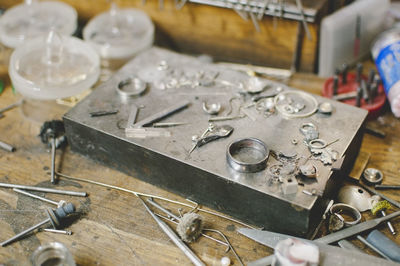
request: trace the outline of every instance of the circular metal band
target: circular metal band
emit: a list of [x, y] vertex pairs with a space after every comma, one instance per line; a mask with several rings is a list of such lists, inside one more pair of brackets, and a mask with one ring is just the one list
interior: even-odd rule
[[243, 172], [248, 173], [253, 172], [257, 172], [265, 169], [267, 160], [269, 156], [269, 150], [263, 141], [255, 138], [242, 138], [234, 141], [228, 146], [226, 154], [228, 163], [230, 167], [239, 172]]
[[312, 123], [308, 122], [310, 123], [303, 123], [299, 129], [302, 134], [304, 135], [311, 130], [317, 131], [317, 127]]
[[[138, 96], [144, 92], [146, 90], [147, 84], [146, 82], [136, 77], [128, 77], [128, 78], [121, 80], [118, 84], [116, 88], [117, 91], [120, 96], [124, 98], [134, 97]], [[127, 87], [128, 85], [133, 88], [130, 90], [124, 90], [124, 87]]]
[[[350, 205], [342, 203], [338, 203], [331, 206], [330, 211], [331, 214], [335, 214], [343, 218], [344, 223], [347, 227], [348, 226], [354, 225], [360, 222], [362, 217], [360, 211]], [[351, 221], [346, 220], [341, 214], [343, 214], [344, 213], [349, 214], [355, 219]]]
[[[322, 149], [326, 147], [327, 145], [326, 141], [322, 139], [314, 139], [309, 142], [309, 146], [314, 149]], [[317, 145], [318, 144], [320, 145]]]

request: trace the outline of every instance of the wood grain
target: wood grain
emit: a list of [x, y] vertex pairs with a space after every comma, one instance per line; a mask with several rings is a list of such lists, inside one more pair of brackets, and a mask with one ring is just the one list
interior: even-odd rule
[[[164, 7], [161, 11], [157, 0], [149, 0], [143, 5], [141, 0], [120, 0], [115, 2], [122, 7], [131, 7], [143, 10], [150, 16], [156, 27], [156, 44], [181, 52], [192, 54], [209, 54], [218, 61], [225, 61], [245, 63], [291, 69], [296, 43], [298, 22], [290, 20], [277, 18], [275, 23], [271, 17], [265, 16], [260, 22], [260, 32], [256, 31], [250, 19], [246, 21], [232, 10], [190, 3], [186, 4], [181, 10], [177, 10], [173, 0], [164, 1]], [[303, 38], [302, 43], [299, 70], [311, 72], [316, 70], [319, 23], [308, 23], [312, 39]], [[103, 0], [62, 0], [77, 9], [80, 20], [84, 23], [97, 14], [109, 10], [109, 1]], [[306, 5], [317, 8], [323, 13], [327, 13], [326, 0], [321, 1], [307, 1]], [[0, 0], [0, 7], [9, 7], [22, 1]]]

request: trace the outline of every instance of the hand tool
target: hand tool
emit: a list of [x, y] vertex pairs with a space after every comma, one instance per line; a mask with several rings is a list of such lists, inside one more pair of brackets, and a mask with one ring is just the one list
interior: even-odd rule
[[400, 216], [400, 211], [398, 211], [386, 216], [369, 220], [359, 224], [355, 225], [334, 233], [328, 235], [315, 240], [316, 241], [322, 243], [328, 244], [339, 241], [340, 240], [368, 230], [373, 229], [382, 223], [388, 221], [393, 218]]
[[74, 191], [60, 190], [48, 188], [31, 186], [21, 185], [4, 183], [0, 183], [0, 187], [11, 188], [17, 188], [25, 190], [37, 191], [49, 193], [62, 194], [74, 196], [79, 196], [84, 197], [88, 196], [86, 192], [78, 192]]
[[392, 260], [398, 262], [400, 262], [400, 246], [378, 230], [372, 230], [367, 237], [366, 241], [369, 243], [388, 257]]
[[[43, 143], [48, 145], [50, 141], [51, 149], [51, 183], [55, 184], [55, 158], [56, 148], [58, 148], [67, 141], [64, 135], [65, 131], [63, 122], [60, 120], [53, 120], [51, 121], [47, 121], [42, 125], [39, 136], [41, 137], [42, 144]], [[58, 139], [58, 144], [57, 142]]]
[[171, 228], [153, 213], [142, 199], [141, 199], [139, 195], [138, 197], [142, 202], [147, 211], [157, 223], [159, 226], [168, 236], [174, 243], [177, 247], [181, 249], [184, 254], [191, 260], [191, 262], [197, 266], [205, 266], [205, 265], [196, 255], [174, 232]]
[[357, 239], [367, 246], [382, 257], [388, 260], [393, 261], [378, 249], [366, 240], [366, 239], [359, 235], [357, 235]]
[[[355, 225], [342, 230], [314, 240], [314, 242], [325, 244], [330, 244], [346, 238], [374, 228], [380, 224], [395, 217], [400, 216], [400, 211], [398, 211], [384, 217], [377, 218]], [[280, 241], [292, 236], [289, 236], [273, 232], [267, 231], [258, 230], [254, 229], [240, 228], [238, 232], [247, 236], [249, 234], [254, 235], [258, 234], [259, 237], [263, 237], [263, 244], [268, 246], [273, 247]], [[268, 240], [270, 242], [265, 242]]]
[[71, 203], [69, 203], [65, 205], [54, 210], [50, 208], [46, 209], [46, 213], [48, 217], [48, 218], [41, 222], [19, 233], [13, 237], [1, 243], [0, 245], [4, 247], [6, 245], [20, 238], [30, 232], [49, 222], [52, 224], [55, 229], [59, 228], [62, 224], [62, 223], [67, 216], [75, 212], [75, 206]]
[[[298, 240], [312, 243], [316, 245], [319, 249], [321, 259], [318, 265], [321, 266], [330, 266], [339, 265], [343, 266], [364, 265], [397, 265], [395, 263], [365, 254], [358, 252], [353, 252], [353, 250], [348, 250], [325, 244], [320, 242], [294, 237], [288, 235], [254, 229], [242, 228], [236, 230], [241, 234], [255, 241], [271, 248], [275, 248], [276, 244], [281, 241], [290, 238], [298, 239]], [[270, 265], [272, 263], [274, 255], [272, 255], [248, 264], [252, 266]]]
[[[391, 206], [389, 202], [384, 200], [376, 203], [371, 210], [371, 211], [374, 216], [378, 211], [383, 217], [387, 215], [386, 214], [385, 210], [391, 208]], [[387, 221], [386, 223], [391, 233], [391, 234], [395, 235], [396, 233], [396, 232], [393, 226], [390, 221]]]

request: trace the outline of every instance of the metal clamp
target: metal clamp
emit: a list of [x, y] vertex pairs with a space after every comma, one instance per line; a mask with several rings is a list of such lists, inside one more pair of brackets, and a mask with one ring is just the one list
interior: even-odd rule
[[269, 156], [269, 150], [263, 141], [255, 138], [245, 138], [236, 140], [229, 145], [226, 153], [228, 164], [235, 170], [239, 172], [247, 172], [245, 173], [253, 172], [257, 172], [265, 169], [267, 160]]
[[[343, 218], [344, 224], [346, 226], [351, 226], [359, 223], [360, 222], [362, 217], [360, 211], [350, 205], [342, 203], [338, 203], [331, 206], [330, 211], [331, 214], [334, 214]], [[346, 218], [341, 215], [343, 213], [350, 214], [354, 220], [346, 220]]]
[[[125, 99], [131, 97], [135, 97], [140, 95], [145, 91], [147, 87], [147, 83], [144, 81], [136, 77], [129, 77], [125, 79], [124, 79], [117, 84], [116, 90], [121, 97]], [[125, 89], [129, 86], [130, 89]]]

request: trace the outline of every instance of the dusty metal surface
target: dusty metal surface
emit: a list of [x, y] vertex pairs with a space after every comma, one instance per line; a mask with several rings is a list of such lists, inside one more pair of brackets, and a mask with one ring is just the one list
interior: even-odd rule
[[[256, 138], [262, 140], [271, 151], [296, 154], [300, 160], [304, 160], [312, 154], [303, 142], [304, 135], [298, 130], [303, 123], [312, 123], [317, 126], [320, 138], [329, 143], [339, 139], [328, 147], [338, 152], [339, 156], [346, 155], [343, 170], [347, 172], [357, 153], [361, 142], [361, 129], [366, 115], [366, 111], [320, 97], [314, 96], [318, 103], [330, 102], [334, 109], [331, 115], [316, 113], [304, 118], [287, 118], [278, 112], [268, 116], [258, 112], [254, 106], [242, 109], [246, 116], [238, 119], [214, 122], [217, 126], [228, 125], [234, 128], [229, 137], [216, 140], [197, 148], [189, 155], [189, 151], [193, 146], [192, 135], [201, 136], [208, 126], [208, 120], [211, 116], [203, 111], [203, 102], [210, 104], [219, 102], [222, 106], [219, 116], [238, 116], [239, 101], [232, 99], [233, 111], [229, 114], [231, 97], [239, 97], [238, 92], [246, 90], [249, 79], [247, 75], [216, 65], [204, 63], [192, 57], [181, 55], [157, 48], [153, 48], [138, 56], [64, 116], [67, 137], [73, 150], [111, 167], [118, 169], [130, 175], [172, 191], [246, 221], [273, 230], [300, 235], [304, 235], [315, 225], [315, 221], [323, 211], [323, 202], [316, 197], [304, 194], [301, 190], [332, 192], [337, 176], [333, 176], [330, 165], [325, 165], [319, 160], [310, 160], [317, 168], [317, 179], [298, 179], [299, 185], [296, 193], [284, 194], [281, 183], [272, 181], [268, 173], [270, 166], [278, 163], [274, 156], [269, 156], [266, 169], [256, 173], [240, 173], [231, 169], [226, 160], [226, 149], [231, 142], [240, 138]], [[170, 137], [126, 138], [125, 128], [133, 104], [141, 108], [137, 116], [138, 122], [183, 101], [190, 101], [190, 106], [166, 118], [161, 122], [186, 122], [182, 125], [160, 129], [170, 133]], [[134, 98], [121, 98], [115, 89], [121, 81], [133, 75], [148, 82], [147, 90], [141, 96]], [[104, 110], [119, 110], [118, 114], [100, 117], [91, 117], [89, 113]], [[268, 81], [270, 88], [260, 94], [267, 94], [279, 87], [286, 91], [291, 89], [282, 84]], [[251, 95], [241, 93], [242, 107], [252, 103]], [[305, 106], [304, 113], [308, 112], [311, 107]], [[181, 84], [187, 82], [186, 86], [177, 86], [177, 82]], [[187, 80], [198, 80], [197, 85]]]

